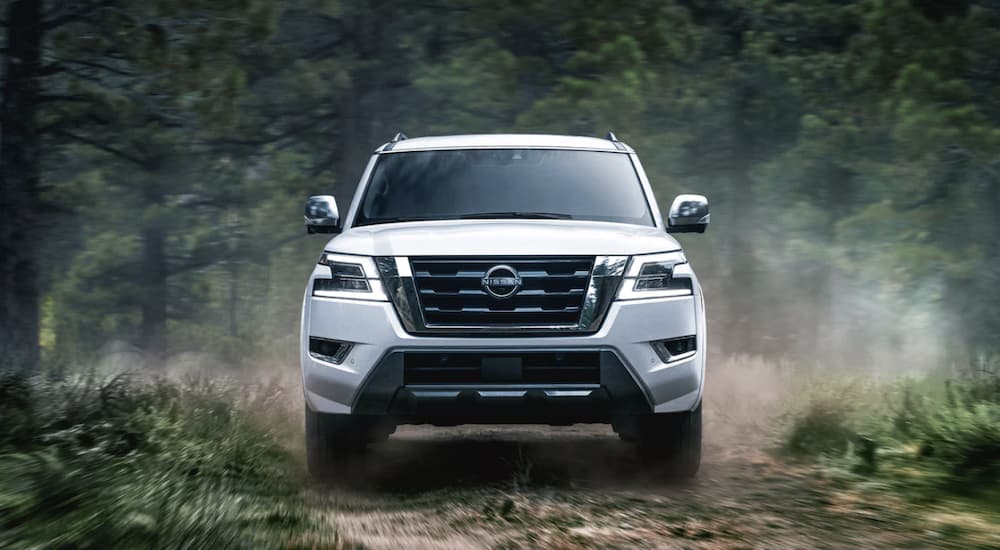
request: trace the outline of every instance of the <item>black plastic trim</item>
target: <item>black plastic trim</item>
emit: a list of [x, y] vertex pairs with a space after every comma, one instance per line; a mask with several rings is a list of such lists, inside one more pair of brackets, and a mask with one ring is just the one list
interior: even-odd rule
[[[617, 355], [611, 350], [591, 350], [600, 352], [600, 384], [563, 384], [541, 385], [534, 384], [486, 385], [428, 385], [408, 386], [404, 385], [404, 359], [407, 351], [426, 351], [415, 349], [390, 352], [376, 365], [360, 389], [352, 410], [353, 414], [390, 415], [400, 424], [427, 423], [445, 425], [488, 423], [521, 423], [566, 424], [587, 422], [612, 423], [617, 418], [651, 413], [653, 409], [643, 390]], [[523, 396], [505, 397], [482, 397], [479, 392], [492, 392], [501, 389], [523, 391]], [[589, 390], [589, 394], [580, 396], [550, 395], [553, 390], [566, 391]], [[528, 348], [520, 351], [531, 353], [550, 350]], [[518, 350], [504, 349], [491, 351], [515, 354]], [[428, 389], [438, 392], [434, 397], [426, 397]]]

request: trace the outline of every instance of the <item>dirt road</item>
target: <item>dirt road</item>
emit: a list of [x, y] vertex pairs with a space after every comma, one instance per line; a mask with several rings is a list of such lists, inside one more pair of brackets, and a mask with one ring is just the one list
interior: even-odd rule
[[[875, 488], [865, 493], [842, 490], [823, 480], [815, 468], [786, 465], [769, 451], [777, 442], [774, 429], [779, 393], [739, 383], [729, 388], [718, 386], [706, 401], [706, 440], [702, 470], [691, 482], [663, 482], [644, 478], [630, 448], [604, 426], [544, 427], [403, 427], [386, 443], [379, 445], [347, 487], [315, 487], [308, 492], [320, 516], [336, 524], [342, 541], [375, 549], [430, 548], [568, 548], [574, 547], [737, 548], [889, 548], [994, 547], [1000, 547], [1000, 534], [987, 526], [983, 534], [955, 537], [955, 517], [941, 518], [903, 504]], [[734, 401], [731, 391], [752, 397]]]

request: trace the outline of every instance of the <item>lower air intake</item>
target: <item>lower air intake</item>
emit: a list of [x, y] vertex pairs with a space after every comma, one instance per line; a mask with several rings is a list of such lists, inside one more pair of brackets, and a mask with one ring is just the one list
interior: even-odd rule
[[600, 352], [546, 352], [500, 353], [463, 352], [453, 353], [423, 352], [407, 352], [404, 357], [404, 381], [406, 385], [448, 385], [531, 384], [548, 385], [571, 384], [600, 384]]

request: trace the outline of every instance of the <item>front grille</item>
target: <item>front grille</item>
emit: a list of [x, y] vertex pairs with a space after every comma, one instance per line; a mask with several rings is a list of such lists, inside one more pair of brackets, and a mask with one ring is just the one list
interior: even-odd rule
[[[429, 327], [467, 326], [476, 327], [574, 326], [578, 324], [594, 263], [594, 257], [499, 258], [410, 258], [413, 277], [425, 324]], [[522, 281], [521, 289], [509, 298], [497, 298], [487, 293], [483, 286], [483, 277], [494, 266], [508, 266], [516, 270]]]
[[409, 385], [466, 385], [499, 384], [600, 384], [600, 352], [580, 352], [526, 352], [510, 353], [464, 352], [445, 353], [433, 352], [406, 352], [404, 358], [404, 384]]

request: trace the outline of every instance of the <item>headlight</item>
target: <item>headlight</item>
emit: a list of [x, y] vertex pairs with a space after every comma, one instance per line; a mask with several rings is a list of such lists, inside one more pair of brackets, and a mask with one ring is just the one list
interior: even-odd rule
[[683, 253], [679, 252], [634, 256], [631, 260], [617, 298], [623, 300], [681, 296], [689, 295], [693, 293], [692, 281], [686, 258]]
[[313, 282], [313, 296], [335, 298], [345, 298], [365, 300], [388, 301], [372, 259], [368, 257], [337, 254], [324, 252], [320, 257], [318, 264], [329, 267], [330, 273], [330, 278], [316, 278]]

